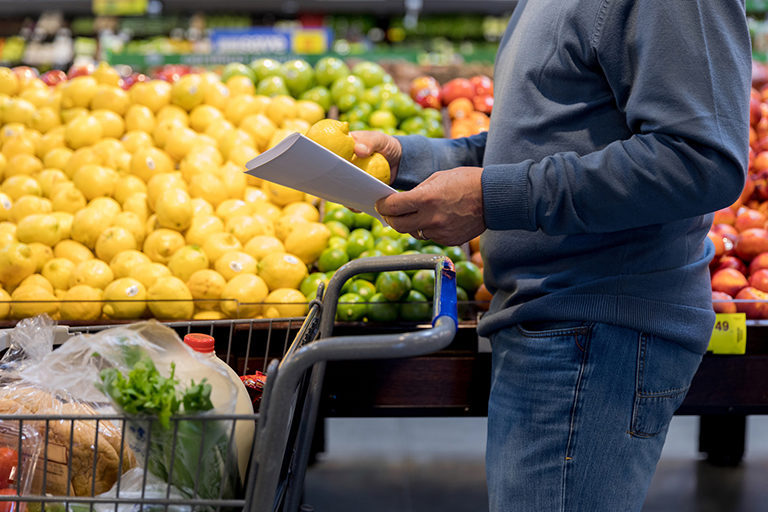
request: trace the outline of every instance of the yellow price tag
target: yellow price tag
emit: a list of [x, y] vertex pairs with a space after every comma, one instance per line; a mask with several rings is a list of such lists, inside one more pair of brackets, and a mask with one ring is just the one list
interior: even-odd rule
[[328, 49], [327, 32], [324, 30], [318, 30], [303, 29], [294, 31], [292, 40], [293, 52], [299, 54], [320, 54], [326, 52]]
[[716, 320], [708, 349], [708, 351], [717, 354], [731, 354], [744, 355], [746, 351], [746, 317], [744, 313], [732, 313], [730, 314], [716, 314]]

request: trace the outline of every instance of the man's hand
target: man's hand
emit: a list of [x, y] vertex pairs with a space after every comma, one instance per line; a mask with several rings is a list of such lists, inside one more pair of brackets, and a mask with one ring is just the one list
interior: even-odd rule
[[365, 158], [376, 152], [381, 153], [386, 159], [390, 167], [390, 184], [395, 180], [399, 163], [402, 155], [402, 148], [400, 143], [396, 138], [377, 131], [354, 131], [349, 134], [354, 138], [356, 143], [354, 149], [357, 156], [361, 158]]
[[460, 167], [449, 170], [437, 172], [410, 191], [393, 194], [376, 202], [377, 210], [393, 228], [402, 233], [408, 233], [417, 238], [430, 239], [443, 245], [458, 245], [468, 241], [486, 230], [483, 215], [483, 204], [481, 180], [483, 169], [478, 167]]

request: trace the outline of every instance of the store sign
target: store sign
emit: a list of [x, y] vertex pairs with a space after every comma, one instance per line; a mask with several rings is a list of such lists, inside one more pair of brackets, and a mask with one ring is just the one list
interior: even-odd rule
[[136, 16], [146, 14], [149, 0], [92, 0], [92, 10], [95, 15], [106, 16]]
[[332, 32], [328, 29], [305, 29], [283, 30], [268, 28], [252, 28], [248, 29], [218, 29], [211, 32], [211, 40], [213, 52], [219, 54], [245, 53], [250, 54], [286, 54], [290, 53], [305, 54], [317, 54], [326, 52], [330, 48], [332, 40]]
[[744, 313], [733, 313], [731, 314], [717, 314], [712, 336], [709, 344], [708, 351], [715, 354], [745, 355], [746, 351], [746, 317]]

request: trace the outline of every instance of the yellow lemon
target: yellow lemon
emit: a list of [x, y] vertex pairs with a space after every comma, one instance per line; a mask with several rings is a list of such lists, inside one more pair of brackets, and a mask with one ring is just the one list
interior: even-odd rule
[[266, 193], [260, 188], [256, 186], [247, 185], [242, 199], [248, 203], [252, 203], [258, 200], [263, 201], [268, 200]]
[[208, 214], [197, 214], [192, 219], [190, 226], [185, 234], [186, 243], [201, 245], [206, 241], [209, 236], [216, 233], [220, 233], [224, 231], [224, 224], [218, 217]]
[[301, 119], [285, 119], [280, 127], [293, 132], [297, 132], [305, 135], [311, 126], [311, 124]]
[[199, 245], [186, 245], [175, 252], [168, 261], [167, 265], [172, 274], [181, 279], [187, 281], [193, 273], [200, 270], [209, 268], [209, 261], [207, 255]]
[[45, 289], [51, 293], [54, 293], [54, 289], [52, 285], [45, 277], [40, 274], [31, 274], [22, 281], [17, 287], [30, 286], [37, 286]]
[[9, 158], [5, 170], [5, 176], [10, 177], [16, 175], [33, 175], [39, 172], [43, 169], [43, 163], [35, 156], [27, 154], [18, 154]]
[[239, 199], [228, 199], [220, 203], [216, 208], [216, 215], [225, 220], [232, 216], [241, 215], [250, 215], [252, 212], [250, 205]]
[[205, 95], [206, 89], [202, 78], [196, 74], [188, 74], [183, 76], [171, 86], [171, 102], [187, 111], [191, 111], [196, 107], [202, 104], [205, 100]]
[[102, 61], [90, 75], [100, 84], [104, 84], [114, 86], [119, 86], [121, 82], [120, 74], [106, 62]]
[[36, 285], [27, 285], [16, 288], [11, 295], [11, 316], [17, 319], [26, 318], [41, 314], [55, 315], [59, 309], [59, 303], [54, 294], [47, 289]]
[[55, 147], [48, 151], [43, 157], [43, 163], [46, 168], [64, 169], [67, 163], [73, 154], [74, 153], [71, 149], [64, 147]]
[[[247, 185], [246, 175], [244, 172], [244, 165], [237, 165], [230, 161], [221, 166], [218, 173], [226, 186], [229, 197], [233, 199], [242, 199]], [[251, 148], [243, 148], [247, 150]]]
[[204, 134], [213, 138], [217, 144], [220, 139], [224, 139], [227, 135], [233, 133], [237, 129], [235, 125], [228, 120], [224, 119], [225, 120], [214, 120], [206, 129]]
[[30, 123], [32, 128], [44, 134], [56, 127], [61, 125], [61, 120], [58, 113], [51, 108], [47, 107], [43, 107], [37, 109], [33, 115]]
[[0, 67], [0, 94], [5, 94], [11, 96], [17, 94], [20, 88], [17, 75], [8, 67]]
[[71, 179], [77, 170], [86, 165], [101, 165], [102, 163], [100, 158], [96, 152], [90, 147], [85, 147], [75, 150], [62, 169]]
[[264, 314], [265, 318], [285, 318], [302, 317], [306, 315], [307, 309], [307, 303], [306, 299], [302, 293], [296, 289], [284, 288], [280, 288], [271, 291], [264, 301]]
[[146, 236], [144, 243], [143, 252], [149, 256], [152, 261], [167, 264], [172, 255], [179, 249], [185, 245], [184, 237], [178, 232], [170, 229], [161, 228], [153, 231]]
[[276, 130], [273, 135], [267, 147], [269, 149], [275, 146], [284, 139], [284, 138], [293, 133], [291, 130], [281, 128]]
[[112, 282], [104, 289], [103, 296], [104, 303], [103, 308], [103, 312], [107, 317], [115, 319], [130, 319], [142, 317], [146, 310], [146, 305], [147, 291], [144, 285], [136, 279], [128, 277], [121, 277]]
[[87, 116], [89, 113], [89, 109], [80, 107], [74, 107], [76, 108], [62, 109], [60, 112], [60, 116], [63, 123], [66, 124], [78, 117]]
[[224, 110], [229, 102], [230, 92], [226, 85], [218, 81], [216, 82], [209, 82], [204, 85], [205, 96], [204, 101], [206, 105], [212, 106], [220, 110]]
[[0, 287], [0, 320], [6, 319], [10, 313], [10, 302], [11, 298], [9, 294], [5, 290]]
[[229, 78], [225, 83], [232, 96], [245, 95], [253, 95], [255, 92], [255, 87], [250, 78], [242, 75], [236, 75]]
[[102, 310], [102, 290], [86, 285], [77, 285], [67, 290], [61, 297], [60, 312], [62, 320], [70, 320], [89, 321], [96, 320], [101, 316]]
[[198, 174], [210, 174], [215, 173], [220, 166], [215, 162], [213, 158], [207, 155], [200, 154], [192, 156], [188, 155], [179, 163], [179, 170], [186, 181], [189, 182]]
[[182, 231], [187, 229], [190, 225], [193, 215], [193, 208], [189, 194], [184, 190], [176, 188], [170, 188], [157, 199], [155, 205], [155, 209], [158, 223], [161, 227], [173, 229], [177, 231]]
[[217, 138], [218, 146], [223, 158], [228, 159], [230, 152], [235, 149], [243, 147], [243, 146], [255, 149], [255, 144], [251, 136], [246, 132], [240, 129], [236, 129], [232, 132], [229, 132], [224, 136]]
[[113, 227], [120, 227], [125, 229], [132, 234], [138, 247], [142, 246], [146, 235], [144, 222], [136, 213], [129, 211], [125, 211], [116, 215], [112, 223]]
[[137, 215], [142, 222], [148, 218], [150, 212], [146, 193], [133, 193], [125, 199], [122, 205], [124, 212], [131, 212]]
[[27, 243], [37, 242], [52, 247], [57, 243], [62, 240], [63, 236], [62, 229], [56, 217], [50, 214], [31, 214], [18, 221], [16, 237], [20, 242]]
[[270, 290], [274, 290], [280, 288], [291, 288], [298, 289], [299, 285], [304, 278], [308, 275], [307, 266], [295, 256], [288, 253], [272, 253], [267, 255], [258, 262], [258, 274], [266, 283]]
[[102, 136], [107, 137], [118, 138], [122, 136], [125, 131], [125, 124], [122, 117], [111, 110], [101, 109], [92, 111], [92, 115], [100, 125], [102, 129]]
[[197, 197], [192, 199], [194, 215], [198, 215], [202, 214], [213, 215], [214, 213], [214, 208], [207, 200], [202, 198]]
[[16, 155], [20, 154], [35, 155], [36, 151], [35, 143], [33, 139], [24, 134], [20, 134], [7, 138], [3, 143], [2, 148], [2, 152], [6, 159], [9, 159]]
[[217, 141], [211, 137], [209, 141], [207, 135], [198, 135], [199, 144], [194, 147], [187, 156], [188, 159], [199, 157], [203, 157], [214, 162], [219, 167], [224, 161], [223, 157], [217, 146]]
[[354, 154], [354, 149], [355, 141], [349, 134], [349, 127], [348, 123], [330, 119], [323, 119], [313, 124], [306, 134], [307, 137], [346, 160], [351, 160]]
[[133, 277], [142, 283], [148, 289], [155, 281], [161, 277], [170, 276], [171, 274], [169, 269], [163, 264], [155, 262], [149, 263], [142, 263], [132, 268], [129, 277]]
[[119, 115], [124, 116], [128, 110], [131, 104], [129, 96], [127, 92], [118, 87], [107, 84], [99, 84], [95, 93], [91, 100], [90, 107], [93, 110], [105, 109], [110, 110]]
[[50, 103], [52, 95], [51, 91], [48, 87], [44, 88], [39, 88], [35, 87], [24, 90], [18, 97], [30, 102], [38, 109], [45, 107]]
[[110, 197], [101, 196], [93, 199], [88, 203], [88, 207], [102, 211], [109, 216], [111, 222], [122, 210], [120, 204], [114, 199]]
[[115, 278], [129, 277], [133, 268], [141, 264], [151, 262], [150, 258], [145, 254], [135, 249], [131, 249], [127, 250], [124, 250], [113, 256], [109, 263], [111, 269]]
[[9, 222], [0, 222], [0, 228], [5, 228], [6, 226], [10, 226], [14, 229], [4, 229], [0, 230], [0, 247], [5, 246], [12, 243], [18, 242], [18, 241], [15, 235], [16, 231], [16, 224]]
[[96, 208], [89, 208], [87, 207], [82, 209], [74, 214], [74, 220], [72, 228], [71, 237], [74, 240], [81, 243], [90, 249], [94, 249], [97, 240], [100, 234], [110, 226], [114, 217], [110, 216], [107, 212]]
[[174, 165], [172, 159], [163, 151], [154, 147], [146, 147], [138, 150], [133, 156], [131, 163], [131, 173], [137, 176], [147, 183], [154, 175], [172, 172]]
[[325, 118], [325, 112], [322, 106], [313, 101], [305, 100], [298, 100], [296, 103], [296, 117], [305, 121], [311, 125]]
[[158, 120], [152, 133], [153, 139], [156, 145], [161, 148], [164, 148], [169, 136], [179, 130], [186, 129], [186, 127], [180, 120], [173, 118], [162, 120], [163, 121]]
[[[71, 150], [66, 147], [64, 135], [66, 127], [60, 126], [49, 131], [40, 137], [40, 138], [36, 143], [36, 155], [45, 162], [45, 156], [54, 149], [58, 148], [67, 149], [71, 156]], [[52, 167], [62, 169], [66, 163], [66, 160], [60, 165], [50, 165], [43, 163], [47, 167]]]
[[231, 99], [224, 110], [225, 118], [233, 124], [239, 125], [244, 118], [250, 115], [255, 114], [264, 113], [267, 107], [270, 103], [270, 98], [262, 95], [238, 94], [240, 95], [233, 95]]
[[51, 213], [56, 219], [59, 225], [59, 231], [61, 235], [62, 240], [67, 239], [71, 237], [71, 230], [74, 220], [74, 216], [72, 213], [60, 211], [56, 211]]
[[149, 133], [139, 130], [132, 130], [127, 132], [122, 136], [121, 141], [125, 149], [132, 154], [134, 154], [140, 149], [150, 147], [153, 145], [153, 140]]
[[158, 123], [167, 120], [175, 120], [187, 127], [189, 123], [189, 117], [185, 110], [175, 105], [166, 105], [157, 112], [155, 116], [155, 121]]
[[80, 116], [67, 123], [64, 134], [66, 143], [70, 148], [75, 149], [95, 144], [103, 135], [103, 129], [101, 124], [96, 116], [90, 115]]
[[310, 223], [302, 217], [294, 216], [281, 216], [274, 222], [275, 234], [276, 237], [285, 243], [285, 242], [292, 231], [300, 225]]
[[307, 222], [305, 223], [297, 223], [295, 228], [289, 234], [284, 241], [287, 252], [296, 256], [303, 262], [308, 265], [316, 261], [325, 248], [331, 235], [330, 229], [324, 224], [317, 222]]
[[56, 257], [46, 262], [41, 271], [43, 277], [44, 277], [50, 282], [54, 289], [68, 290], [69, 286], [70, 280], [76, 266], [74, 262], [69, 259], [60, 257]]
[[238, 239], [233, 235], [229, 233], [221, 232], [221, 233], [212, 233], [203, 244], [203, 249], [208, 257], [209, 261], [215, 261], [225, 253], [229, 251], [238, 250], [242, 249], [242, 245]]
[[24, 196], [40, 196], [43, 194], [40, 186], [36, 180], [30, 176], [24, 175], [17, 175], [7, 178], [2, 185], [2, 190], [13, 202]]
[[210, 269], [202, 269], [196, 271], [190, 275], [186, 283], [195, 301], [196, 308], [204, 310], [215, 310], [219, 308], [219, 301], [227, 283], [223, 276], [214, 270]]
[[254, 214], [266, 218], [274, 223], [278, 219], [283, 215], [279, 207], [276, 206], [268, 200], [255, 200], [249, 203]]
[[124, 203], [127, 198], [133, 194], [138, 193], [146, 193], [147, 189], [146, 184], [141, 178], [133, 174], [124, 174], [119, 176], [115, 185], [114, 197], [120, 204]]
[[173, 276], [159, 277], [152, 286], [148, 288], [147, 293], [148, 304], [151, 312], [156, 318], [163, 319], [190, 319], [193, 315], [194, 309], [193, 297], [183, 280]]
[[[222, 311], [208, 310], [200, 310], [195, 312], [193, 316], [193, 320], [209, 321], [212, 320], [221, 320], [226, 319], [226, 315]], [[0, 302], [0, 308], [2, 305]]]
[[94, 256], [90, 249], [81, 243], [74, 240], [63, 240], [54, 246], [54, 254], [55, 258], [61, 258], [70, 260], [74, 263], [78, 263], [94, 258]]
[[18, 242], [12, 242], [12, 243], [0, 245], [0, 282], [7, 288], [12, 288], [16, 286], [25, 278], [30, 274], [34, 273], [36, 265], [30, 247], [26, 244]]
[[277, 126], [281, 126], [286, 119], [297, 118], [297, 111], [296, 100], [289, 96], [285, 95], [279, 95], [273, 97], [265, 109], [265, 113]]
[[45, 264], [54, 257], [53, 250], [51, 247], [40, 243], [34, 242], [28, 244], [32, 253], [32, 258], [35, 263], [35, 272], [40, 272]]
[[143, 105], [147, 107], [153, 112], [158, 112], [164, 106], [170, 104], [171, 89], [171, 85], [161, 80], [149, 80], [151, 81], [137, 83], [133, 85], [129, 91], [130, 98], [133, 103]]
[[257, 262], [253, 257], [246, 253], [241, 251], [228, 251], [221, 255], [214, 263], [214, 269], [222, 275], [228, 281], [238, 274], [243, 273], [256, 273], [257, 267]]
[[239, 124], [239, 128], [247, 132], [251, 137], [259, 150], [265, 150], [272, 136], [278, 127], [270, 118], [263, 114], [252, 114], [243, 118]]
[[278, 206], [284, 206], [291, 203], [303, 200], [304, 196], [303, 192], [281, 185], [268, 181], [264, 181], [262, 187], [269, 201]]
[[9, 98], [2, 106], [2, 118], [4, 123], [16, 123], [23, 124], [27, 126], [31, 125], [31, 122], [36, 108], [35, 105], [28, 101], [20, 98]]
[[138, 104], [134, 104], [129, 107], [124, 115], [126, 131], [141, 131], [149, 134], [153, 133], [156, 123], [154, 113], [146, 106]]
[[262, 259], [267, 255], [271, 253], [279, 253], [286, 252], [283, 244], [280, 240], [273, 236], [265, 235], [257, 235], [250, 239], [245, 245], [243, 249], [244, 251], [254, 257], [257, 261]]
[[115, 226], [111, 226], [103, 231], [97, 239], [95, 246], [96, 256], [106, 262], [110, 262], [114, 256], [123, 251], [128, 250], [132, 250], [137, 248], [137, 243], [132, 233], [123, 227]]
[[104, 196], [111, 196], [115, 193], [115, 188], [119, 176], [113, 169], [99, 165], [90, 164], [81, 167], [73, 175], [72, 180], [76, 187], [82, 192], [86, 199], [90, 200]]
[[86, 199], [82, 192], [73, 186], [66, 187], [59, 187], [53, 191], [51, 198], [52, 208], [57, 211], [67, 212], [74, 214], [86, 206]]
[[[22, 134], [28, 129], [24, 124], [20, 123], [5, 123], [0, 130], [0, 143], [4, 143], [8, 139], [11, 137]], [[0, 109], [2, 108], [3, 103], [0, 102]], [[2, 111], [0, 110], [0, 116], [2, 115]]]
[[10, 215], [13, 204], [12, 200], [8, 195], [4, 193], [0, 193], [0, 221], [6, 221], [10, 219]]
[[61, 86], [61, 106], [64, 109], [77, 108], [88, 108], [98, 89], [99, 84], [96, 79], [91, 76], [79, 76], [65, 82]]
[[231, 318], [252, 318], [258, 316], [262, 310], [262, 304], [268, 294], [268, 288], [264, 280], [260, 277], [254, 274], [241, 273], [237, 275], [227, 283], [221, 295], [222, 302], [220, 303], [221, 311]]
[[7, 165], [7, 159], [1, 152], [0, 154], [0, 182], [3, 179]]
[[177, 161], [179, 161], [185, 157], [198, 142], [198, 136], [196, 132], [189, 128], [184, 128], [182, 129], [177, 129], [168, 134], [164, 146], [164, 150], [173, 158]]
[[381, 153], [375, 152], [371, 156], [364, 158], [353, 157], [351, 162], [370, 175], [386, 184], [389, 184], [391, 177], [389, 164], [386, 159]]
[[158, 173], [147, 182], [147, 198], [150, 208], [156, 210], [157, 200], [164, 194], [173, 189], [178, 189], [187, 192], [188, 188], [180, 172]]
[[274, 235], [274, 227], [271, 221], [263, 217], [255, 215], [234, 215], [226, 219], [225, 227], [225, 231], [232, 234], [237, 237], [239, 241], [243, 244], [255, 236], [260, 235]]
[[107, 263], [99, 259], [91, 259], [76, 264], [75, 268], [72, 272], [69, 283], [70, 287], [82, 284], [98, 288], [103, 290], [114, 278], [113, 272]]
[[296, 216], [301, 217], [310, 222], [318, 222], [320, 218], [319, 210], [312, 205], [304, 201], [298, 201], [296, 202], [290, 203], [284, 206], [282, 210], [282, 216]]
[[70, 180], [62, 170], [53, 168], [48, 168], [40, 171], [35, 177], [39, 184], [43, 195], [50, 198], [51, 193], [54, 187], [59, 184], [69, 182]]
[[39, 213], [50, 213], [52, 210], [52, 203], [47, 199], [36, 196], [27, 195], [19, 198], [14, 202], [11, 208], [10, 217], [12, 221], [17, 222], [29, 215]]
[[198, 132], [204, 132], [214, 121], [223, 120], [225, 115], [217, 108], [208, 104], [197, 105], [190, 113], [189, 120], [191, 128]]

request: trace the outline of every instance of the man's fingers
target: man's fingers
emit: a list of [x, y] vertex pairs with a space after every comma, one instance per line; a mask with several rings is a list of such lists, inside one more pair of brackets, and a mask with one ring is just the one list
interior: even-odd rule
[[354, 151], [357, 157], [361, 158], [365, 158], [371, 155], [373, 152], [371, 148], [365, 144], [361, 143], [356, 143], [354, 147]]
[[375, 204], [376, 209], [382, 216], [391, 217], [395, 217], [415, 213], [418, 211], [417, 202], [414, 200], [412, 192], [399, 192], [380, 199]]

